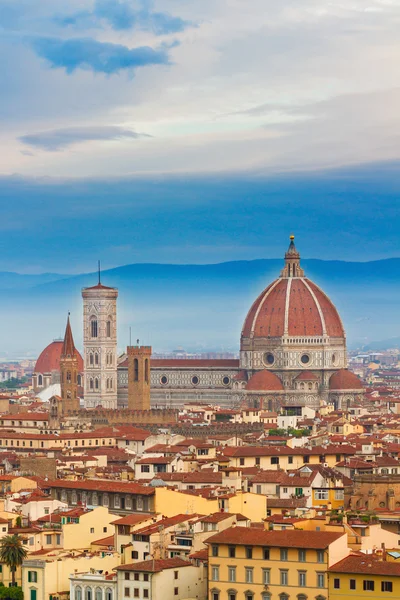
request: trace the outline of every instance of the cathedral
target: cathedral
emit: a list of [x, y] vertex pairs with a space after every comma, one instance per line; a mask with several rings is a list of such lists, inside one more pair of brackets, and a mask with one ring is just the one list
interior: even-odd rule
[[[187, 402], [201, 402], [228, 407], [246, 406], [273, 411], [281, 410], [300, 415], [303, 407], [317, 409], [323, 404], [333, 404], [336, 408], [343, 409], [362, 399], [365, 391], [359, 378], [347, 369], [346, 338], [342, 321], [334, 305], [324, 292], [306, 276], [301, 266], [299, 254], [292, 235], [280, 276], [265, 288], [250, 307], [241, 330], [239, 359], [198, 360], [192, 359], [151, 359], [151, 346], [130, 346], [122, 356], [117, 356], [117, 289], [98, 284], [82, 290], [83, 304], [83, 361], [75, 349], [77, 378], [82, 376], [84, 403], [85, 408], [147, 410], [152, 406], [177, 408]], [[33, 379], [36, 392], [45, 387], [45, 379], [50, 374], [43, 372], [47, 347], [38, 359]], [[59, 380], [60, 374], [56, 372], [51, 377]]]

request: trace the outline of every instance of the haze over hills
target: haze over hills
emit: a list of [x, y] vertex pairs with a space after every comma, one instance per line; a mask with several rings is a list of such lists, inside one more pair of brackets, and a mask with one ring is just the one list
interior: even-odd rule
[[[254, 299], [269, 282], [278, 276], [283, 264], [282, 259], [262, 259], [201, 265], [149, 264], [131, 264], [102, 272], [102, 283], [119, 288], [119, 347], [122, 351], [129, 340], [129, 327], [132, 327], [132, 339], [151, 344], [155, 351], [170, 350], [179, 345], [188, 350], [238, 350], [241, 327], [246, 314]], [[81, 288], [95, 284], [97, 280], [97, 273], [70, 276], [53, 274], [35, 275], [23, 275], [12, 273], [0, 273], [0, 355], [14, 357], [28, 354], [35, 356], [53, 339], [63, 334], [67, 312], [70, 311], [76, 345], [82, 346], [82, 323]], [[398, 315], [398, 300], [400, 292], [400, 257], [363, 263], [312, 259], [302, 260], [306, 275], [320, 285], [337, 306], [344, 323], [350, 348], [372, 343], [376, 340], [388, 340], [400, 336], [400, 325]]]

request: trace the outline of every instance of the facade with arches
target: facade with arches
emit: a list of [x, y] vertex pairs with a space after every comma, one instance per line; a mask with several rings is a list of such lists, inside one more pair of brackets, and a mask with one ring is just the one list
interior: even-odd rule
[[117, 587], [116, 574], [114, 573], [102, 572], [92, 569], [88, 572], [75, 574], [70, 576], [70, 600], [117, 600]]

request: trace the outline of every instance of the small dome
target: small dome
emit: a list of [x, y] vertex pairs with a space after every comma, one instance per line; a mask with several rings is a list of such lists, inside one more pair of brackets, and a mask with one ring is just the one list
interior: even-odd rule
[[314, 381], [318, 380], [318, 378], [315, 374], [310, 371], [303, 371], [294, 379], [297, 381]]
[[[34, 371], [36, 373], [50, 373], [54, 371], [60, 371], [60, 359], [63, 348], [63, 340], [55, 340], [46, 347], [41, 353], [36, 363]], [[79, 352], [76, 350], [78, 361], [78, 371], [82, 373], [84, 369], [83, 364], [83, 360]]]
[[270, 371], [266, 370], [256, 372], [249, 381], [246, 386], [246, 390], [251, 391], [283, 391], [284, 389], [283, 385], [279, 377]]
[[329, 390], [352, 390], [356, 389], [360, 390], [364, 389], [361, 380], [355, 374], [350, 371], [346, 369], [341, 369], [334, 373], [331, 377], [329, 381]]

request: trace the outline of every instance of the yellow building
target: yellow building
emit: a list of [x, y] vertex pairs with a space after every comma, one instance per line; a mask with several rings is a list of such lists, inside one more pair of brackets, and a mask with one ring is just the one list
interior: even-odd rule
[[240, 513], [252, 520], [259, 522], [267, 516], [267, 500], [265, 496], [253, 493], [237, 491], [238, 492], [221, 496], [204, 497], [193, 493], [168, 489], [164, 487], [155, 488], [155, 512], [170, 517], [180, 513], [194, 513], [206, 515], [218, 512], [222, 510], [229, 513]]
[[383, 554], [351, 555], [332, 566], [329, 570], [329, 600], [363, 600], [367, 597], [373, 598], [373, 600], [383, 600], [400, 597], [400, 565], [387, 559], [391, 558], [390, 553], [387, 555]]
[[207, 539], [206, 543], [209, 547], [208, 561], [209, 575], [209, 600], [287, 600], [291, 599], [304, 600], [326, 600], [328, 592], [327, 569], [348, 554], [347, 537], [341, 533], [291, 530], [279, 531], [270, 531], [254, 528], [232, 527]]
[[354, 449], [350, 446], [339, 446], [329, 445], [325, 447], [317, 446], [311, 449], [303, 448], [292, 448], [288, 446], [254, 446], [228, 447], [224, 448], [223, 455], [220, 460], [221, 467], [228, 461], [230, 466], [237, 467], [257, 467], [263, 470], [276, 469], [290, 470], [297, 469], [307, 464], [314, 465], [322, 464], [331, 467], [335, 467], [336, 463], [343, 461], [345, 457], [354, 455]]
[[68, 597], [70, 586], [70, 575], [74, 573], [93, 569], [111, 572], [119, 563], [120, 559], [119, 554], [111, 552], [95, 554], [85, 553], [76, 553], [61, 550], [48, 553], [44, 552], [42, 556], [28, 559], [23, 562], [22, 569], [22, 586], [25, 600], [52, 600], [61, 596]]

